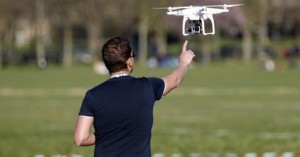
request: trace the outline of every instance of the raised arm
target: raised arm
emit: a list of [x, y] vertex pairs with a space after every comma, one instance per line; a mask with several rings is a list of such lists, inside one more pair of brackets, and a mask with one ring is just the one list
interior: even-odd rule
[[183, 80], [184, 76], [185, 76], [187, 71], [187, 67], [191, 64], [192, 61], [195, 56], [194, 52], [186, 49], [188, 42], [189, 41], [185, 41], [182, 48], [182, 51], [179, 57], [179, 63], [178, 67], [174, 70], [168, 75], [164, 77], [163, 78], [163, 79], [165, 83], [165, 88], [163, 94], [164, 95], [168, 94], [168, 93], [174, 89], [179, 86], [179, 85]]

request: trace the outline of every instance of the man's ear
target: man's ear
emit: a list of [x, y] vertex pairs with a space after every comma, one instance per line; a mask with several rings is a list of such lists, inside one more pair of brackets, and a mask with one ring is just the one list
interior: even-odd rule
[[126, 63], [128, 67], [132, 68], [133, 65], [131, 57], [127, 59]]

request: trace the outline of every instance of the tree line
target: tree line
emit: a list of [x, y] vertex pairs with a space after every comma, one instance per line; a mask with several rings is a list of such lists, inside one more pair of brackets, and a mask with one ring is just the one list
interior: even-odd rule
[[[53, 43], [54, 35], [58, 39], [57, 44], [60, 48], [61, 62], [64, 67], [68, 67], [72, 66], [74, 42], [74, 27], [79, 26], [85, 30], [86, 34], [86, 38], [87, 48], [94, 62], [98, 61], [101, 46], [105, 39], [111, 36], [116, 35], [135, 36], [138, 42], [139, 62], [141, 64], [145, 63], [148, 53], [149, 33], [155, 34], [155, 42], [159, 52], [167, 52], [167, 36], [170, 31], [179, 32], [177, 35], [181, 38], [180, 34], [181, 24], [181, 18], [168, 17], [164, 12], [154, 10], [151, 8], [186, 5], [202, 5], [221, 4], [218, 0], [205, 1], [199, 0], [171, 1], [173, 0], [154, 0], [150, 1], [140, 0], [113, 1], [93, 0], [0, 0], [0, 67], [4, 64], [4, 56], [6, 56], [7, 64], [14, 64], [17, 54], [18, 45], [17, 36], [22, 33], [20, 30], [20, 26], [25, 23], [29, 26], [33, 37], [27, 43], [34, 50], [37, 65], [43, 65], [46, 60], [46, 54]], [[299, 15], [300, 2], [296, 0], [283, 1], [277, 0], [249, 0], [245, 1], [237, 0], [226, 0], [221, 3], [231, 4], [234, 3], [244, 3], [244, 6], [232, 9], [228, 14], [217, 17], [219, 31], [217, 35], [210, 40], [203, 39], [204, 37], [197, 37], [205, 43], [210, 42], [218, 43], [217, 36], [223, 32], [230, 34], [240, 34], [243, 45], [243, 57], [244, 61], [251, 60], [253, 43], [258, 42], [261, 48], [267, 46], [271, 40], [278, 38], [287, 37], [299, 38], [300, 19]]]

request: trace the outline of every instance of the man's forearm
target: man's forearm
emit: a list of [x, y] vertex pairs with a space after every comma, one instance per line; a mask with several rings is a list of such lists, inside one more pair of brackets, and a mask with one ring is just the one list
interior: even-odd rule
[[183, 80], [185, 75], [186, 75], [187, 71], [187, 65], [185, 64], [179, 64], [177, 68], [170, 74], [171, 80], [172, 78], [175, 86], [174, 88], [178, 87]]
[[187, 65], [183, 63], [179, 64], [177, 68], [170, 73], [172, 74], [170, 74], [163, 78], [163, 79], [165, 82], [165, 89], [163, 95], [165, 95], [175, 88], [178, 87], [183, 80], [185, 75], [186, 75], [187, 69]]

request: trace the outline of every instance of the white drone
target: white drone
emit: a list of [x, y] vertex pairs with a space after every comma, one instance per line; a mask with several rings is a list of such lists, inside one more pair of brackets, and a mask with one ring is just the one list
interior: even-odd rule
[[[182, 33], [184, 36], [197, 34], [201, 33], [204, 35], [211, 35], [215, 34], [215, 25], [214, 21], [213, 14], [219, 14], [225, 12], [229, 12], [228, 8], [242, 5], [244, 4], [235, 4], [229, 5], [225, 4], [223, 5], [219, 5], [199, 6], [184, 6], [178, 7], [158, 8], [153, 8], [156, 9], [168, 9], [167, 15], [183, 16]], [[205, 21], [203, 21], [208, 19], [211, 21], [211, 28], [212, 26], [211, 32], [207, 32], [205, 28]], [[186, 23], [188, 19], [190, 23], [189, 28], [186, 29]]]

